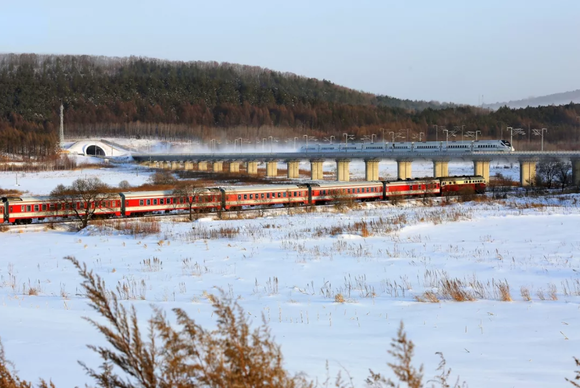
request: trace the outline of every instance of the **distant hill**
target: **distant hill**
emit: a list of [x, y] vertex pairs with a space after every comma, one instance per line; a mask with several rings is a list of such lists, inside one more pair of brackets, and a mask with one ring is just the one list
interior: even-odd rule
[[495, 110], [503, 106], [507, 106], [511, 108], [520, 108], [556, 105], [565, 105], [571, 102], [576, 103], [580, 103], [580, 90], [568, 91], [570, 92], [559, 93], [543, 96], [513, 101], [490, 104], [486, 104], [482, 107]]

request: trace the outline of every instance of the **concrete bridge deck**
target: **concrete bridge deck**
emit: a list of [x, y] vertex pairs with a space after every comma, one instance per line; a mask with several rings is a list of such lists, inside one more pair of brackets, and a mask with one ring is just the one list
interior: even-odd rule
[[337, 181], [349, 181], [349, 161], [354, 160], [365, 160], [365, 178], [370, 181], [379, 179], [379, 161], [384, 160], [393, 160], [397, 162], [398, 179], [406, 179], [411, 177], [412, 169], [412, 162], [418, 160], [431, 160], [433, 164], [433, 177], [439, 177], [448, 175], [448, 162], [453, 161], [472, 161], [474, 165], [474, 174], [481, 175], [489, 182], [489, 167], [491, 162], [499, 160], [510, 162], [518, 162], [520, 166], [520, 182], [522, 186], [531, 185], [535, 183], [536, 167], [537, 161], [553, 160], [572, 161], [573, 181], [574, 185], [580, 185], [580, 151], [562, 151], [491, 152], [432, 152], [428, 153], [420, 152], [336, 152], [314, 152], [235, 153], [177, 154], [154, 154], [136, 153], [132, 155], [135, 161], [148, 164], [153, 167], [163, 167], [173, 169], [182, 168], [186, 170], [193, 168], [193, 163], [198, 163], [198, 170], [205, 171], [209, 162], [213, 167], [213, 171], [223, 171], [223, 162], [229, 162], [230, 172], [239, 172], [239, 163], [246, 163], [246, 170], [248, 174], [257, 174], [257, 167], [259, 163], [266, 163], [266, 175], [272, 177], [277, 176], [277, 162], [287, 163], [287, 178], [299, 178], [298, 162], [306, 160], [311, 163], [311, 178], [317, 180], [322, 178], [322, 161], [333, 160], [337, 162]]

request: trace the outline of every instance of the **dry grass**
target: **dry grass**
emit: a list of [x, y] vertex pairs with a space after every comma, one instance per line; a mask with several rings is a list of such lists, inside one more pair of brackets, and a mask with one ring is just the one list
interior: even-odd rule
[[462, 281], [458, 279], [446, 279], [441, 280], [441, 294], [445, 297], [452, 299], [459, 302], [474, 301], [475, 297], [472, 292], [464, 289], [464, 285]]
[[557, 292], [557, 288], [555, 284], [549, 284], [548, 293], [549, 298], [553, 301], [557, 301], [558, 299]]
[[[573, 379], [573, 380], [566, 378], [566, 381], [570, 382], [572, 386], [577, 387], [575, 388], [580, 388], [580, 369], [575, 371], [576, 375]], [[580, 359], [574, 357], [576, 367], [580, 368]]]
[[149, 217], [143, 217], [145, 218], [126, 220], [100, 221], [98, 225], [102, 230], [106, 227], [110, 227], [124, 234], [135, 236], [158, 235], [161, 231], [160, 222], [153, 218]]
[[499, 292], [501, 301], [510, 302], [512, 301], [512, 299], [509, 285], [507, 281], [501, 281], [495, 284]]
[[530, 292], [528, 288], [524, 286], [523, 285], [520, 289], [520, 293], [524, 301], [531, 301], [531, 299]]
[[415, 296], [416, 300], [420, 302], [427, 303], [425, 302], [432, 303], [439, 303], [440, 301], [436, 293], [435, 293], [431, 291], [427, 291], [422, 294], [423, 295], [417, 296]]
[[338, 303], [345, 303], [346, 301], [343, 295], [339, 293], [337, 293], [334, 298], [335, 302]]

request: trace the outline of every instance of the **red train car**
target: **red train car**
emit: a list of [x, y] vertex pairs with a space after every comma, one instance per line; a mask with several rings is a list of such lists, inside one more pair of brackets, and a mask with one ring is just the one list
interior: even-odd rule
[[385, 184], [385, 199], [389, 199], [395, 197], [404, 198], [402, 197], [427, 196], [435, 196], [440, 194], [440, 179], [421, 179], [419, 180], [411, 180], [389, 181], [384, 182]]
[[8, 197], [4, 199], [5, 213], [7, 221], [14, 224], [29, 224], [36, 220], [43, 220], [46, 218], [58, 218], [74, 216], [77, 212], [82, 213], [87, 206], [92, 206], [94, 210], [94, 216], [97, 217], [120, 215], [121, 203], [120, 198], [112, 198], [112, 199], [89, 203], [85, 203], [81, 201], [63, 203], [59, 203], [52, 198], [48, 197]]
[[382, 182], [368, 181], [363, 181], [359, 182], [330, 182], [326, 183], [322, 182], [309, 184], [311, 191], [311, 204], [319, 204], [345, 200], [357, 200], [364, 201], [379, 200], [383, 199], [384, 184]]
[[128, 192], [119, 193], [122, 199], [122, 207], [121, 212], [123, 216], [140, 215], [167, 212], [189, 210], [190, 204], [194, 210], [198, 212], [218, 210], [221, 205], [221, 195], [218, 189], [201, 189], [197, 192], [192, 192], [192, 196], [186, 197], [182, 197], [171, 191]]
[[0, 202], [0, 224], [4, 223], [5, 219], [5, 206], [3, 202]]
[[222, 206], [224, 210], [239, 209], [250, 206], [295, 205], [306, 205], [309, 201], [309, 188], [305, 185], [263, 185], [259, 186], [247, 186], [225, 187], [219, 187], [222, 194]]

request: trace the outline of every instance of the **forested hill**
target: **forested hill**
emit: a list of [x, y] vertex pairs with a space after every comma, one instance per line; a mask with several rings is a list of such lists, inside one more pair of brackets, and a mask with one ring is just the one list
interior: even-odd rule
[[578, 132], [579, 105], [512, 110], [505, 108], [492, 112], [469, 106], [451, 106], [434, 102], [404, 100], [357, 91], [336, 85], [326, 80], [318, 80], [256, 67], [216, 62], [174, 62], [136, 57], [124, 58], [22, 54], [0, 54], [0, 152], [31, 154], [46, 154], [55, 149], [59, 107], [62, 101], [65, 108], [65, 127], [68, 135], [111, 136], [153, 136], [209, 139], [243, 137], [248, 139], [274, 136], [282, 139], [306, 134], [318, 137], [348, 133], [360, 136], [400, 130], [417, 135], [420, 131], [432, 139], [434, 125], [448, 127], [463, 126], [470, 130], [481, 130], [481, 137], [498, 138], [507, 126], [550, 128], [550, 139], [561, 140]]
[[[198, 124], [213, 126], [252, 125], [294, 125], [296, 120], [309, 126], [327, 125], [323, 120], [315, 123], [312, 108], [320, 104], [364, 106], [378, 105], [414, 109], [434, 108], [442, 106], [437, 103], [403, 100], [361, 92], [335, 85], [329, 81], [303, 77], [288, 73], [282, 73], [261, 68], [227, 63], [205, 62], [174, 62], [143, 58], [118, 58], [85, 56], [17, 55], [0, 55], [1, 110], [3, 118], [14, 112], [27, 121], [53, 120], [61, 100], [65, 105], [67, 116], [77, 122], [121, 122], [130, 121]], [[278, 106], [282, 109], [273, 116], [261, 108]]]

